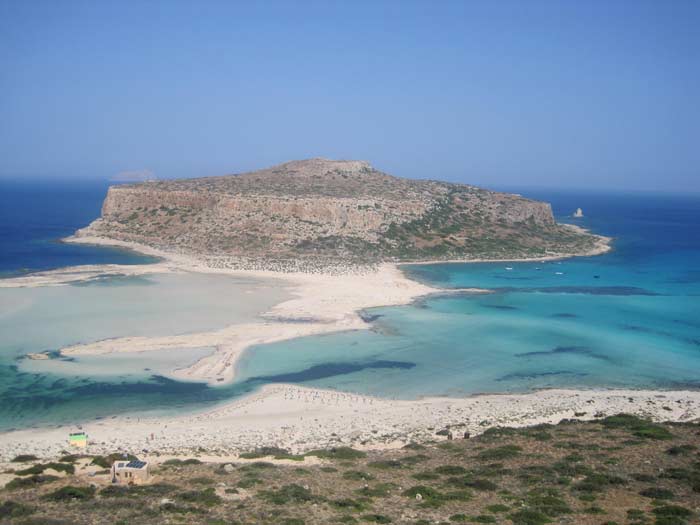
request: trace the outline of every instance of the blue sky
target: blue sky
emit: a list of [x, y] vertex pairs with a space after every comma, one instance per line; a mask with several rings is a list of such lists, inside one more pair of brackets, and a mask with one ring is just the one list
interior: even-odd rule
[[493, 186], [530, 186], [644, 190], [700, 191], [700, 2], [694, 0], [484, 1], [366, 1], [207, 2], [0, 0], [0, 178], [73, 177], [108, 179], [123, 171], [148, 170], [163, 178], [213, 175], [244, 171], [289, 160], [317, 156], [368, 160], [380, 169], [400, 176], [444, 179]]

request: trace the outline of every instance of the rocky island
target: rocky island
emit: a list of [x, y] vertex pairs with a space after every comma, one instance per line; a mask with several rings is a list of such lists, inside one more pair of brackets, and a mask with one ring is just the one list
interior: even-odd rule
[[75, 235], [79, 238], [97, 238], [139, 244], [162, 250], [196, 256], [210, 265], [258, 269], [278, 269], [283, 266], [300, 269], [402, 261], [540, 258], [598, 253], [606, 249], [606, 239], [555, 221], [549, 204], [467, 185], [428, 180], [405, 179], [382, 173], [364, 161], [339, 161], [317, 158], [290, 162], [269, 168], [244, 174], [192, 179], [152, 181], [111, 187], [104, 202], [101, 217]]

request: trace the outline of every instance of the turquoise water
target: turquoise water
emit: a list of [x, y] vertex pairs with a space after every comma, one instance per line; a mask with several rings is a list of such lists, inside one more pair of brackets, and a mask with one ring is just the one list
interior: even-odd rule
[[65, 346], [124, 336], [157, 336], [183, 334], [214, 330], [231, 324], [251, 321], [288, 296], [271, 282], [234, 279], [223, 275], [185, 274], [157, 274], [144, 277], [119, 277], [66, 286], [30, 288], [0, 288], [0, 429], [100, 417], [128, 411], [158, 410], [174, 410], [221, 398], [220, 394], [202, 384], [173, 381], [163, 376], [168, 372], [190, 364], [212, 352], [213, 348], [188, 348], [130, 354], [32, 360], [24, 358], [27, 353], [53, 351]]
[[577, 223], [615, 237], [615, 250], [607, 255], [552, 262], [418, 265], [403, 267], [410, 277], [444, 288], [477, 287], [495, 291], [487, 295], [454, 294], [430, 297], [408, 306], [372, 309], [366, 313], [377, 318], [373, 331], [325, 335], [268, 345], [251, 350], [239, 364], [241, 379], [279, 375], [328, 363], [391, 361], [405, 365], [389, 369], [367, 368], [354, 372], [309, 380], [306, 384], [400, 398], [414, 398], [426, 395], [461, 395], [485, 392], [514, 392], [553, 387], [699, 388], [700, 382], [700, 201], [694, 198], [592, 195], [545, 195], [557, 211], [573, 210], [580, 205], [596, 219], [585, 219]]
[[59, 349], [66, 345], [128, 335], [164, 335], [208, 330], [251, 319], [284, 297], [266, 284], [204, 275], [159, 275], [142, 278], [113, 278], [82, 285], [28, 289], [0, 289], [0, 429], [70, 422], [128, 412], [178, 412], [213, 405], [247, 393], [267, 383], [288, 382], [407, 399], [430, 395], [458, 396], [481, 392], [517, 392], [557, 386], [574, 387], [698, 388], [700, 384], [700, 204], [699, 198], [586, 194], [530, 194], [551, 202], [560, 218], [581, 206], [588, 217], [578, 223], [615, 238], [615, 251], [602, 256], [554, 262], [416, 265], [403, 267], [411, 277], [444, 288], [478, 287], [494, 290], [489, 295], [446, 294], [425, 298], [406, 306], [371, 309], [364, 314], [373, 321], [371, 330], [313, 336], [249, 349], [240, 360], [236, 384], [214, 388], [198, 383], [173, 381], [164, 377], [165, 370], [185, 365], [212, 351], [211, 347], [119, 356], [31, 361], [21, 358], [25, 353]]

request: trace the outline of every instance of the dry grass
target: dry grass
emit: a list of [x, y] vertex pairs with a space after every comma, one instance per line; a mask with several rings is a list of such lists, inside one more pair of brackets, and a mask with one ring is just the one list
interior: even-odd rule
[[[174, 462], [158, 467], [152, 486], [123, 488], [98, 485], [96, 491], [89, 488], [97, 479], [77, 474], [3, 490], [0, 494], [0, 519], [3, 523], [34, 524], [129, 524], [133, 523], [240, 524], [420, 523], [497, 523], [523, 525], [566, 523], [585, 525], [623, 524], [676, 525], [698, 523], [700, 504], [700, 427], [696, 424], [652, 424], [629, 417], [618, 417], [596, 422], [565, 422], [556, 426], [493, 430], [477, 438], [413, 446], [394, 451], [354, 454], [346, 449], [313, 453], [324, 459], [324, 465], [292, 464], [279, 467], [263, 459], [223, 469], [223, 465]], [[274, 450], [275, 455], [284, 455], [285, 451]]]

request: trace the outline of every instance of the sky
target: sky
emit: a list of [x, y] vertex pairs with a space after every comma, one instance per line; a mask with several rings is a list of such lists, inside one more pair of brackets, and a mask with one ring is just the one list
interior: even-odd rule
[[535, 187], [700, 192], [700, 2], [696, 0], [481, 1], [232, 1], [63, 1], [0, 0], [0, 178], [76, 178], [105, 180], [147, 172], [159, 178], [207, 176], [242, 172], [294, 159], [317, 157], [366, 160], [382, 171], [405, 177], [442, 179], [496, 187]]

